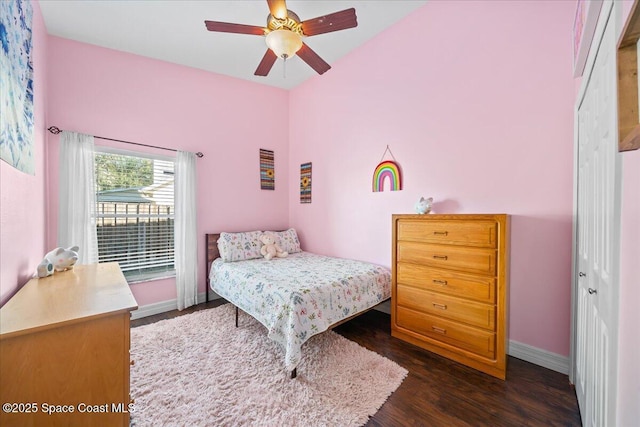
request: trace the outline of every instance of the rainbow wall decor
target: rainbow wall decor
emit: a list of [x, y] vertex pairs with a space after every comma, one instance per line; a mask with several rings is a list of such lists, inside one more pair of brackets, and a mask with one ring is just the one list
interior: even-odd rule
[[372, 188], [373, 192], [380, 192], [384, 191], [384, 184], [388, 177], [388, 179], [391, 191], [395, 191], [402, 190], [402, 178], [400, 166], [395, 161], [389, 160], [384, 160], [376, 167], [373, 175]]

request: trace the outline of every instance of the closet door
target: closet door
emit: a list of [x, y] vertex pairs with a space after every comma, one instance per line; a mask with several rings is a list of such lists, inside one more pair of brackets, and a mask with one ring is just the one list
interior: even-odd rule
[[607, 19], [610, 13], [603, 8], [604, 30], [595, 36], [591, 50], [598, 50], [590, 74], [586, 75], [587, 84], [578, 112], [578, 145], [577, 268], [578, 274], [574, 305], [576, 316], [576, 389], [583, 425], [588, 426], [614, 426], [615, 422], [617, 347], [618, 267], [619, 253], [620, 161], [617, 147], [615, 26], [612, 19]]

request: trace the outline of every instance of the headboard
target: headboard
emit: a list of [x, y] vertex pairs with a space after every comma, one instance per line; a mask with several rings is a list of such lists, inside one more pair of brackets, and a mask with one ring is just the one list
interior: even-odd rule
[[[206, 264], [205, 262], [206, 269], [206, 302], [208, 302], [209, 292], [210, 286], [209, 277], [211, 265], [214, 260], [220, 257], [220, 254], [218, 249], [217, 242], [220, 236], [220, 233], [206, 233]], [[282, 231], [281, 229], [276, 231]]]
[[217, 242], [220, 236], [220, 232], [215, 234], [206, 234], [206, 276], [206, 302], [208, 302], [210, 283], [209, 277], [211, 265], [214, 260], [221, 256], [218, 249]]
[[206, 243], [207, 265], [208, 270], [211, 263], [217, 258], [221, 256], [218, 249], [217, 242], [220, 236], [220, 232], [215, 234], [206, 234]]

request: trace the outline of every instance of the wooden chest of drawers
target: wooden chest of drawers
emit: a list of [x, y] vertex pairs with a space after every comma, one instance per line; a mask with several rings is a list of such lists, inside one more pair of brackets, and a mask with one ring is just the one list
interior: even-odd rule
[[504, 214], [458, 214], [454, 215], [392, 215], [392, 335], [396, 337], [499, 378], [505, 379], [506, 365], [509, 217]]
[[137, 303], [117, 263], [102, 264], [78, 265], [72, 270], [56, 273], [51, 277], [31, 280], [10, 299], [0, 310], [0, 402], [9, 406], [0, 413], [0, 426], [129, 426], [130, 396], [130, 312], [137, 308]]

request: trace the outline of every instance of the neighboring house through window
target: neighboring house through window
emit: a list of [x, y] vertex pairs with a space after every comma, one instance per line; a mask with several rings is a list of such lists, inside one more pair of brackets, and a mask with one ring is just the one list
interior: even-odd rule
[[170, 158], [145, 155], [96, 147], [95, 159], [96, 181], [96, 218], [99, 262], [118, 262], [125, 276], [130, 283], [175, 275], [174, 264], [174, 161]]

